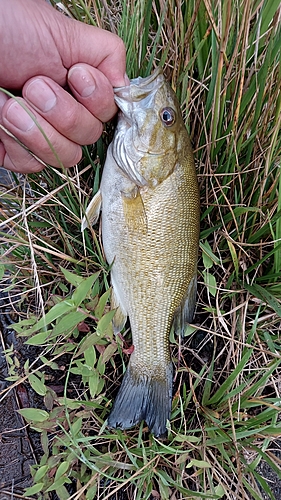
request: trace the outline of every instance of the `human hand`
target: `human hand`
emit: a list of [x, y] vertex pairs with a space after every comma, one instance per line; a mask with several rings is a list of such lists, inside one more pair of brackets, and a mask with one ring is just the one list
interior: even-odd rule
[[[0, 0], [0, 29], [2, 46], [0, 56], [0, 86], [11, 91], [16, 89], [22, 91], [22, 97], [17, 98], [19, 102], [0, 91], [0, 123], [41, 160], [54, 166], [72, 166], [80, 160], [82, 155], [81, 145], [94, 143], [102, 135], [103, 123], [112, 118], [117, 110], [114, 100], [113, 87], [128, 84], [128, 80], [125, 74], [125, 49], [122, 40], [114, 34], [69, 18], [58, 12], [43, 0]], [[0, 164], [10, 170], [25, 173], [40, 171], [44, 166], [11, 137], [0, 128]], [[23, 108], [20, 103], [24, 105], [32, 114], [50, 142], [52, 149], [32, 118]], [[62, 88], [67, 85], [71, 88], [72, 95]]]

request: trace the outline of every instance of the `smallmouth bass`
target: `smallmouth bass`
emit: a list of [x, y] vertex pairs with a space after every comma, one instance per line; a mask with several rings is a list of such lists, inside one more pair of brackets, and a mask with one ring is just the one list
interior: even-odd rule
[[154, 436], [164, 435], [171, 410], [173, 378], [173, 370], [169, 346], [169, 334], [173, 323], [177, 334], [183, 333], [185, 325], [193, 319], [196, 296], [198, 243], [199, 239], [199, 191], [191, 144], [175, 94], [165, 80], [161, 70], [157, 69], [149, 77], [132, 79], [129, 86], [115, 88], [115, 100], [120, 110], [114, 138], [109, 147], [99, 190], [89, 205], [82, 223], [82, 230], [90, 224], [96, 223], [102, 209], [102, 240], [107, 261], [111, 266], [112, 295], [111, 305], [116, 311], [113, 321], [115, 334], [120, 332], [129, 317], [134, 348], [128, 366], [108, 420], [108, 427], [128, 429], [144, 419]]

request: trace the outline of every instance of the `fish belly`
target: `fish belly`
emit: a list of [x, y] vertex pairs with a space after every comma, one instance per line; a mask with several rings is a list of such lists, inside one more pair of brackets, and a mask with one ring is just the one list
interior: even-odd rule
[[108, 263], [112, 264], [111, 277], [116, 304], [130, 320], [134, 350], [108, 422], [111, 427], [129, 428], [142, 420], [146, 421], [151, 431], [158, 436], [164, 434], [171, 409], [173, 372], [169, 347], [169, 334], [175, 313], [185, 299], [190, 282], [196, 274], [198, 243], [198, 219], [193, 212], [191, 199], [188, 195], [188, 188], [190, 180], [194, 183], [194, 194], [196, 202], [197, 190], [197, 182], [195, 172], [190, 174], [191, 180], [182, 167], [178, 166], [169, 178], [153, 188], [137, 188], [121, 171], [116, 164], [109, 149], [101, 183], [102, 209], [102, 232], [104, 251]]

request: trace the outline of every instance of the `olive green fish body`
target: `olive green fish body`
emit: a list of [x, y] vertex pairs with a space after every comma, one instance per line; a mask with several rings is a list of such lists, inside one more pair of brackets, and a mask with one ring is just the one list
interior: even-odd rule
[[[197, 260], [199, 229], [199, 201], [197, 180], [190, 143], [175, 96], [161, 74], [157, 71], [149, 78], [132, 80], [129, 96], [121, 88], [121, 97], [116, 100], [122, 111], [114, 139], [109, 148], [100, 188], [102, 215], [102, 238], [107, 261], [112, 264], [111, 279], [113, 288], [112, 307], [117, 308], [114, 320], [115, 332], [120, 331], [129, 316], [134, 349], [120, 389], [108, 420], [109, 426], [127, 429], [144, 419], [155, 436], [166, 432], [166, 422], [170, 417], [173, 373], [169, 345], [169, 335], [173, 321], [177, 331], [181, 330], [186, 322], [192, 320], [195, 301]], [[121, 102], [121, 98], [133, 101], [134, 111]], [[150, 87], [154, 88], [153, 98], [149, 100], [152, 92]]]

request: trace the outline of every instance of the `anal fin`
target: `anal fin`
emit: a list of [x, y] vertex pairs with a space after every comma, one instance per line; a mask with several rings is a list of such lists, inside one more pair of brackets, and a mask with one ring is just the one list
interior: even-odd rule
[[100, 214], [102, 199], [100, 189], [94, 196], [90, 203], [89, 204], [86, 210], [85, 215], [82, 220], [81, 227], [81, 231], [85, 230], [86, 228], [95, 224], [98, 220]]
[[116, 309], [116, 311], [112, 321], [115, 335], [116, 335], [121, 332], [121, 331], [124, 327], [127, 319], [127, 314], [122, 306], [120, 301], [115, 291], [115, 288], [113, 284], [111, 295], [111, 309]]
[[177, 335], [183, 336], [186, 324], [191, 323], [193, 319], [196, 302], [197, 286], [197, 277], [196, 273], [191, 280], [188, 287], [186, 294], [181, 304], [177, 309], [174, 316], [174, 330]]

